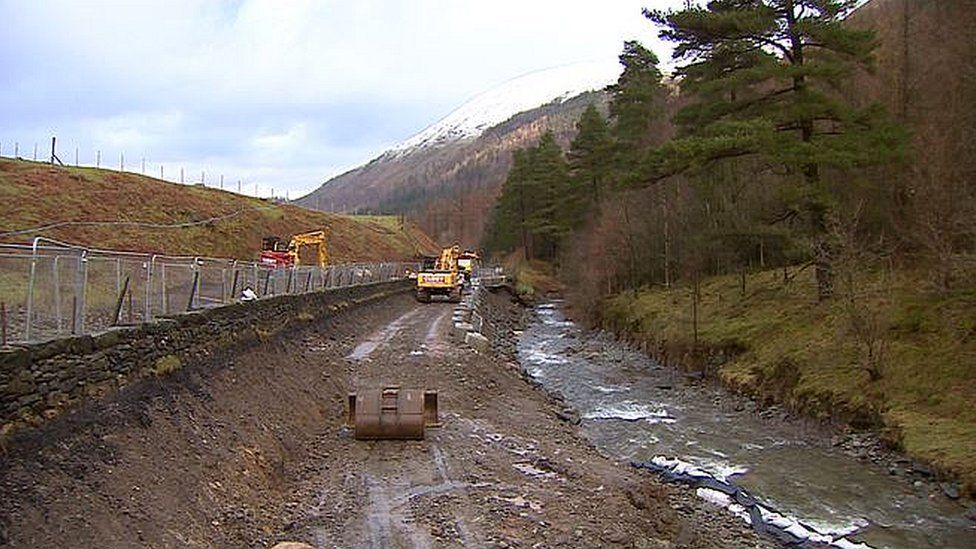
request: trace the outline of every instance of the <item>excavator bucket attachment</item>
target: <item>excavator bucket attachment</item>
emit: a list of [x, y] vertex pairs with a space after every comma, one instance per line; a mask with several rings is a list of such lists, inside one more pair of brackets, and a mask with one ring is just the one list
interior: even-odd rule
[[440, 426], [437, 411], [437, 391], [426, 391], [414, 389], [404, 389], [394, 386], [389, 386], [381, 389], [371, 389], [348, 395], [348, 409], [347, 424], [353, 428], [355, 438], [363, 440], [398, 439], [424, 439], [425, 428]]

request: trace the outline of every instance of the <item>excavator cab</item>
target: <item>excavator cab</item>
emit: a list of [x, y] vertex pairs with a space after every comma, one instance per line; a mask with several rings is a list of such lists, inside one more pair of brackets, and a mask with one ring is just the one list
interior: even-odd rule
[[426, 303], [430, 302], [434, 296], [446, 296], [450, 302], [460, 302], [462, 293], [462, 282], [458, 270], [458, 258], [460, 254], [460, 245], [455, 245], [443, 249], [439, 257], [435, 258], [432, 265], [425, 259], [423, 267], [417, 277], [416, 299], [421, 302]]

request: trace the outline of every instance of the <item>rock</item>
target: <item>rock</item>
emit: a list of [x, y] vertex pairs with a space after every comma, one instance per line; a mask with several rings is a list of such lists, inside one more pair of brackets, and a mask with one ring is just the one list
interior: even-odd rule
[[605, 533], [601, 537], [602, 540], [609, 543], [619, 545], [623, 544], [628, 541], [627, 535], [617, 530], [613, 530]]
[[929, 465], [924, 463], [918, 462], [912, 463], [912, 471], [921, 475], [925, 476], [930, 477], [934, 476], [935, 472], [933, 468]]
[[488, 339], [480, 333], [472, 331], [468, 331], [465, 336], [465, 343], [481, 352], [487, 352], [490, 347], [490, 343]]
[[969, 520], [976, 522], [976, 505], [972, 505], [969, 509], [966, 515]]
[[960, 495], [960, 489], [957, 483], [944, 482], [940, 483], [940, 487], [945, 495], [950, 499], [954, 500], [959, 499]]
[[275, 545], [274, 545], [272, 549], [316, 549], [311, 545], [299, 542], [286, 541], [288, 542], [281, 542]]
[[573, 425], [577, 425], [581, 423], [581, 419], [579, 415], [576, 411], [571, 408], [564, 408], [556, 413], [557, 418], [561, 420], [569, 423]]
[[463, 322], [455, 323], [453, 327], [452, 335], [462, 340], [464, 339], [466, 334], [470, 331], [473, 330], [473, 326], [469, 323]]

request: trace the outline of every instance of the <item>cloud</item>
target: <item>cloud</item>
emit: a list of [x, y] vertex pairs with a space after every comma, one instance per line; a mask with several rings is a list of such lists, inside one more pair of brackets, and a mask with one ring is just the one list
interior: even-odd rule
[[636, 38], [653, 45], [655, 32], [640, 13], [641, 7], [682, 2], [515, 0], [474, 3], [458, 0], [150, 0], [139, 2], [120, 0], [20, 2], [0, 0], [0, 16], [6, 23], [0, 38], [0, 145], [7, 152], [17, 140], [24, 150], [34, 142], [46, 142], [54, 132], [66, 148], [78, 147], [81, 161], [93, 163], [97, 149], [107, 158], [136, 157], [194, 172], [226, 173], [226, 179], [259, 178], [295, 195], [312, 190], [327, 177], [359, 164], [431, 124], [473, 96], [521, 74], [572, 62], [615, 59], [624, 40]]

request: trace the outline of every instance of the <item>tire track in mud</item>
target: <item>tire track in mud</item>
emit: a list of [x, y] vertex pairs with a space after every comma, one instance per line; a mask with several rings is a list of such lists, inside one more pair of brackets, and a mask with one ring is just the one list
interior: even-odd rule
[[[427, 431], [428, 459], [413, 467], [404, 466], [398, 442], [377, 443], [378, 452], [372, 452], [365, 466], [363, 485], [368, 494], [369, 506], [364, 518], [369, 546], [373, 548], [406, 546], [421, 548], [434, 547], [435, 541], [413, 516], [410, 505], [415, 499], [453, 492], [466, 500], [468, 484], [456, 481], [451, 477], [449, 459], [438, 443], [438, 431]], [[399, 366], [404, 364], [402, 350], [411, 348], [409, 368], [425, 369], [427, 360], [441, 360], [450, 353], [451, 344], [447, 337], [447, 326], [444, 321], [453, 311], [453, 307], [444, 307], [439, 315], [426, 304], [406, 313], [362, 341], [349, 356], [362, 360], [369, 356], [377, 365]], [[459, 509], [452, 513], [454, 525], [464, 547], [481, 547], [483, 538], [465, 519]], [[384, 368], [388, 373], [392, 368]]]
[[421, 313], [422, 309], [418, 307], [405, 313], [382, 328], [372, 333], [363, 341], [356, 346], [346, 357], [347, 360], [354, 361], [361, 361], [367, 359], [379, 347], [387, 343], [400, 332], [411, 319]]

